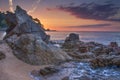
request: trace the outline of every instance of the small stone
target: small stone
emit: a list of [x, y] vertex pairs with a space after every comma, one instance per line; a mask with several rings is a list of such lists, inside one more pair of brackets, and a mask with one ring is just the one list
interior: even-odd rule
[[6, 56], [5, 55], [3, 52], [0, 52], [0, 60], [5, 59]]
[[63, 80], [69, 80], [69, 77], [67, 76], [62, 79]]
[[44, 76], [48, 75], [59, 72], [59, 69], [58, 69], [54, 67], [44, 67], [46, 68], [42, 69], [39, 71], [40, 75]]

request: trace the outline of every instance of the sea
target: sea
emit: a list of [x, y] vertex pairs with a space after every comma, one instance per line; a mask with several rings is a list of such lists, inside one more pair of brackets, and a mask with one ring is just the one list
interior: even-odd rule
[[[65, 38], [71, 33], [74, 33], [79, 34], [80, 40], [86, 42], [91, 42], [92, 41], [100, 43], [107, 45], [109, 45], [110, 42], [117, 42], [120, 46], [120, 32], [111, 32], [97, 31], [46, 31], [47, 34], [50, 35], [50, 40], [55, 41], [59, 41], [64, 42]], [[0, 31], [0, 40], [2, 40], [5, 35], [5, 32], [4, 31]]]
[[120, 46], [120, 32], [112, 32], [98, 31], [47, 31], [46, 33], [50, 35], [52, 37], [50, 39], [54, 41], [64, 41], [67, 36], [71, 33], [75, 33], [79, 34], [80, 40], [86, 42], [91, 42], [92, 41], [104, 44], [105, 45], [109, 45], [110, 42], [117, 42]]

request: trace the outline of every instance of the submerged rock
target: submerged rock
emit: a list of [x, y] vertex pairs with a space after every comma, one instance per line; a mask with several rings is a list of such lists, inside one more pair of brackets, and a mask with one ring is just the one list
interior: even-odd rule
[[88, 48], [84, 46], [83, 47], [79, 47], [79, 52], [82, 53], [87, 53], [88, 52]]

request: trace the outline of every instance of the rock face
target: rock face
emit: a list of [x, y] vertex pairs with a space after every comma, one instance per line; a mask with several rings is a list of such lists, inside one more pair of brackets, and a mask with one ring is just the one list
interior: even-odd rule
[[[18, 6], [17, 7], [15, 11], [15, 14], [11, 14], [13, 13], [9, 14], [13, 16], [9, 18], [11, 19], [6, 19], [9, 20], [10, 23], [15, 22], [14, 24], [16, 24], [15, 26], [16, 27], [11, 27], [7, 30], [9, 30], [8, 33], [5, 38], [6, 38], [13, 35], [14, 34], [18, 35], [18, 36], [22, 34], [28, 33], [32, 33], [34, 35], [41, 36], [42, 40], [47, 42], [49, 39], [49, 37], [44, 31], [41, 24], [36, 23], [31, 16], [28, 15], [27, 12]], [[15, 23], [19, 23], [17, 24]], [[16, 19], [13, 19], [14, 18]]]
[[29, 64], [38, 65], [50, 64], [54, 64], [59, 62], [64, 61], [68, 59], [70, 59], [70, 58], [66, 53], [59, 49], [55, 49], [55, 47], [54, 46], [50, 47], [49, 47], [47, 43], [49, 40], [49, 36], [44, 32], [43, 28], [30, 17], [25, 10], [21, 9], [18, 5], [17, 8], [15, 12], [15, 16], [16, 14], [18, 24], [6, 35], [6, 40], [9, 45], [13, 50], [14, 55], [21, 60]]
[[8, 12], [5, 14], [5, 19], [7, 23], [8, 27], [9, 26], [6, 32], [8, 35], [9, 33], [12, 29], [16, 27], [17, 23], [18, 24], [16, 15], [14, 13]]

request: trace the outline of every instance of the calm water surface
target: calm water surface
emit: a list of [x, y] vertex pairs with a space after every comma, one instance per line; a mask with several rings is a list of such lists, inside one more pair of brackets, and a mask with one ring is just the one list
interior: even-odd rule
[[55, 32], [47, 32], [47, 35], [48, 33], [51, 37], [51, 40], [65, 40], [66, 36], [67, 36], [71, 33], [75, 33], [79, 34], [80, 38], [80, 40], [87, 42], [92, 41], [93, 41], [105, 44], [107, 45], [108, 44], [111, 42], [118, 42], [120, 46], [120, 32], [67, 32], [57, 31]]

